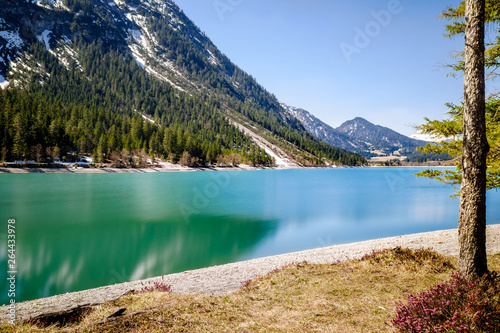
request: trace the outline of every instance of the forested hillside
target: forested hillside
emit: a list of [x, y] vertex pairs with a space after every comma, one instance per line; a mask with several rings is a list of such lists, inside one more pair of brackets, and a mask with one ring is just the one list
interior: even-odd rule
[[[46, 157], [61, 157], [69, 155], [92, 155], [97, 163], [112, 159], [131, 164], [133, 155], [147, 155], [161, 157], [177, 163], [185, 152], [189, 154], [189, 165], [215, 163], [232, 154], [237, 154], [240, 162], [269, 166], [273, 162], [265, 152], [227, 122], [218, 109], [217, 103], [177, 92], [171, 87], [141, 70], [131, 57], [124, 59], [120, 53], [115, 51], [104, 53], [99, 42], [80, 48], [83, 73], [77, 70], [74, 62], [71, 70], [67, 70], [39, 43], [34, 43], [24, 63], [28, 66], [38, 66], [37, 70], [31, 70], [29, 78], [25, 71], [16, 73], [13, 78], [25, 83], [26, 89], [5, 89], [1, 95], [0, 106], [2, 110], [0, 133], [2, 138], [3, 160], [33, 159], [40, 163]], [[152, 120], [145, 120], [143, 115]]]

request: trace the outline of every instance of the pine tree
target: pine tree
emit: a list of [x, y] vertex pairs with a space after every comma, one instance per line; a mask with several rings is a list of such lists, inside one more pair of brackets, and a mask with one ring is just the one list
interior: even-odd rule
[[458, 264], [461, 273], [467, 276], [473, 275], [481, 276], [488, 272], [486, 252], [486, 159], [489, 148], [486, 136], [485, 115], [484, 46], [485, 0], [465, 0], [465, 32], [464, 83], [463, 140], [462, 175], [459, 224], [459, 238], [460, 250]]

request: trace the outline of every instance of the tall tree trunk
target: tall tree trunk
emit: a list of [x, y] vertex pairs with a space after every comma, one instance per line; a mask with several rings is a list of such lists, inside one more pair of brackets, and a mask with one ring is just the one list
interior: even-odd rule
[[459, 239], [460, 251], [458, 264], [460, 272], [466, 276], [481, 276], [487, 272], [486, 244], [486, 156], [489, 148], [486, 136], [485, 117], [485, 89], [484, 66], [484, 28], [485, 0], [466, 0], [465, 19], [465, 61], [464, 82], [463, 137], [462, 179], [459, 221]]

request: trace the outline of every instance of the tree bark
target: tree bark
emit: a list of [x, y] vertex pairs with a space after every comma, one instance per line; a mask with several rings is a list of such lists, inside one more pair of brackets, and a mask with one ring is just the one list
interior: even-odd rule
[[485, 114], [484, 33], [485, 0], [466, 0], [465, 19], [465, 49], [464, 92], [462, 177], [459, 222], [459, 241], [460, 249], [458, 265], [461, 273], [465, 276], [481, 276], [487, 273], [486, 240], [486, 158], [489, 148], [486, 136]]

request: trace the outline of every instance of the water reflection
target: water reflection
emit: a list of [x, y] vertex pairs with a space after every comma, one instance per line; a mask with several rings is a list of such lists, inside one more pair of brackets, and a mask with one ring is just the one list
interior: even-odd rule
[[[123, 221], [92, 226], [91, 230], [84, 224], [58, 229], [57, 232], [47, 233], [33, 231], [18, 238], [18, 257], [22, 258], [17, 281], [18, 300], [26, 300], [116, 283], [225, 263], [239, 260], [265, 237], [273, 233], [274, 222], [245, 217], [231, 216], [208, 216], [199, 215], [191, 217], [187, 223], [182, 218], [147, 222]], [[8, 302], [7, 293], [2, 291], [2, 303]], [[2, 267], [6, 267], [6, 257], [2, 256]], [[0, 278], [5, 280], [6, 276], [0, 274]]]

